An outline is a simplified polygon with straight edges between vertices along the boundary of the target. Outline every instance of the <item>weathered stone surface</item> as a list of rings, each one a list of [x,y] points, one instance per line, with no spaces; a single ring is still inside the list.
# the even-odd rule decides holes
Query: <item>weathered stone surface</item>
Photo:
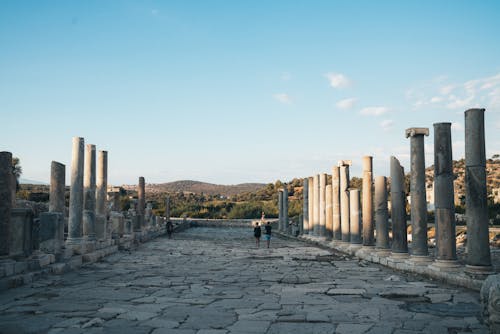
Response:
[[[51,166],[50,194],[49,197],[49,212],[58,212],[64,215],[65,211],[65,165],[56,161],[52,161]]]
[[[9,152],[0,152],[0,256],[5,255],[9,255],[10,236],[11,230],[10,225],[11,225],[12,195],[13,184],[12,169],[12,154]]]
[[[363,159],[363,169],[362,198],[362,224],[363,246],[374,246],[374,230],[373,207],[373,165],[372,160],[374,159],[370,156],[364,156]]]
[[[395,157],[391,157],[390,167],[391,179],[391,206],[392,228],[393,235],[392,248],[392,253],[408,253],[407,237],[406,214],[406,197],[404,189],[404,172],[403,168]]]
[[[71,169],[71,180],[69,209],[68,230],[68,235],[67,244],[77,244],[81,243],[81,240],[83,231],[82,227],[83,211],[83,187],[84,165],[84,138],[74,137],[73,141]]]

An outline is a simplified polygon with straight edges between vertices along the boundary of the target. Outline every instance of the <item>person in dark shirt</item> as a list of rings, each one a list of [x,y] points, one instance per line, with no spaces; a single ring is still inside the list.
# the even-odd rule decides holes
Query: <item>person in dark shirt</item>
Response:
[[[172,238],[173,229],[174,229],[172,222],[169,220],[166,225],[167,234],[169,239]]]
[[[270,222],[266,222],[268,223],[264,226],[265,228],[264,237],[266,241],[267,245],[267,249],[268,248],[270,247],[270,243],[272,230],[272,225],[271,227]]]
[[[257,222],[254,228],[254,236],[256,240],[256,246],[258,247],[260,246],[261,228],[259,225],[259,223]]]

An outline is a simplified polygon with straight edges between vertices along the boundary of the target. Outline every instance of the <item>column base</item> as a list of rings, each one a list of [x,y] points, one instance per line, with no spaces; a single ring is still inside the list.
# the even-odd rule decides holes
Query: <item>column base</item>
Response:
[[[389,256],[391,253],[391,249],[389,248],[376,248],[375,250],[378,256]]]
[[[429,269],[437,271],[457,271],[461,269],[462,267],[460,263],[456,260],[435,260],[430,266],[429,264]]]
[[[409,255],[407,252],[403,253],[393,252],[391,251],[389,258],[396,261],[401,261],[407,259],[408,259]]]
[[[490,264],[490,266],[480,266],[468,265],[468,263],[465,267],[465,271],[467,274],[476,275],[487,275],[494,274],[493,268]]]
[[[433,262],[433,259],[428,256],[414,255],[410,255],[410,257],[406,262],[409,264],[421,266],[426,266]]]

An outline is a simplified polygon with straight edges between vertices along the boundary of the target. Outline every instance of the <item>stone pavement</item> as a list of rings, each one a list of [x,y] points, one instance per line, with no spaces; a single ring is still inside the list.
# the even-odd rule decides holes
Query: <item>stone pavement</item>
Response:
[[[58,276],[53,275],[26,286],[0,293],[0,333],[169,333],[174,334],[273,333],[379,333],[383,334],[436,333],[488,333],[488,329],[479,321],[480,313],[479,294],[473,291],[421,280],[378,265],[354,259],[346,255],[323,249],[295,240],[273,239],[270,249],[255,247],[251,229],[235,228],[224,229],[199,227],[175,234],[174,239],[158,238],[140,246],[137,251],[116,253],[97,263],[86,265],[77,271]]]

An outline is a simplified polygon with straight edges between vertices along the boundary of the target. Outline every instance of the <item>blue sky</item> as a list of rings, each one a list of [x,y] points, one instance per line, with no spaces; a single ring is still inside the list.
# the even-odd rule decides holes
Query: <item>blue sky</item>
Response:
[[[429,127],[432,133],[426,140],[426,165],[433,164],[432,123],[453,122],[454,159],[464,157],[464,110],[475,107],[486,107],[486,147],[488,157],[500,151],[500,1],[488,1],[16,1],[2,0],[0,4],[0,150],[10,151],[21,159],[24,178],[48,182],[52,159],[66,164],[69,178],[72,137],[81,136],[89,143],[109,152],[109,180],[110,184],[136,183],[139,176],[144,176],[149,184],[189,179],[224,184],[285,180],[326,172],[341,159],[353,159],[351,176],[361,176],[361,156],[373,154],[375,175],[388,175],[390,155],[398,157],[408,171],[410,146],[403,132],[410,127]]]

